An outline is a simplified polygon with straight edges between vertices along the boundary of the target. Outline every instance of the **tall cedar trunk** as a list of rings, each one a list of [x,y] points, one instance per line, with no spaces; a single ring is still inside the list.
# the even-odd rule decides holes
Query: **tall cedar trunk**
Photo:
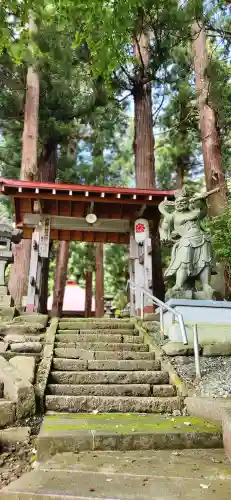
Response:
[[[190,161],[189,154],[183,154],[181,149],[181,145],[184,145],[187,135],[187,124],[186,122],[188,114],[187,103],[181,101],[180,106],[179,120],[178,129],[178,139],[180,146],[180,151],[176,158],[176,189],[182,189],[184,184],[185,174],[189,167]]]
[[[85,317],[87,318],[91,317],[92,311],[92,280],[93,276],[92,269],[90,269],[86,271],[85,276]]]
[[[69,253],[69,241],[60,241],[59,246],[57,250],[56,263],[56,267],[54,283],[55,283],[54,288],[52,310],[51,314],[54,316],[60,317],[62,314],[64,294],[67,275],[67,268]]]
[[[95,317],[104,317],[104,248],[103,243],[95,243],[95,270],[96,274],[95,291]],[[95,164],[96,168],[96,172],[100,171],[100,177],[97,179],[101,186],[105,184],[105,169],[103,148],[102,145],[98,139],[99,132],[97,129],[96,133],[96,137],[94,137],[93,152],[93,160]]]
[[[225,184],[225,178],[222,165],[221,150],[221,138],[219,129],[217,112],[212,105],[209,99],[209,87],[210,83],[207,75],[208,63],[208,53],[206,43],[206,34],[202,27],[196,22],[192,26],[193,46],[195,71],[196,81],[196,86],[198,97],[198,103],[200,127],[202,144],[206,185],[208,191],[218,186],[221,186],[220,191],[209,198],[208,202],[210,215],[215,216],[223,213],[226,205],[227,195]]]
[[[134,105],[134,141],[133,145],[135,158],[136,187],[146,189],[155,187],[154,142],[152,108],[152,97],[151,84],[148,80],[149,52],[149,36],[143,33],[136,38],[134,46],[135,57],[139,63],[139,72],[133,89]],[[153,246],[152,251],[153,283],[153,293],[160,299],[164,300],[164,283],[162,269],[161,253],[158,228],[158,225],[154,224],[152,238],[152,242]]]
[[[85,316],[87,317],[91,317],[92,307],[92,299],[93,287],[92,283],[93,277],[93,272],[95,257],[94,247],[93,243],[87,243],[86,246],[86,256],[85,283]]]
[[[49,139],[45,144],[39,158],[38,165],[39,174],[41,182],[55,182],[56,178],[57,166],[57,144],[53,140]],[[48,288],[49,266],[49,257],[47,258],[43,258],[42,261],[41,284],[39,298],[39,311],[44,314],[48,313],[47,312]]]
[[[63,306],[63,301],[65,289],[67,275],[67,271],[69,251],[69,241],[60,241],[59,246],[57,253],[56,264],[56,270],[54,280],[53,304],[52,307],[52,315],[61,314]],[[76,139],[75,142],[75,147],[74,149],[72,137],[68,145],[66,153],[68,158],[74,161],[75,159],[76,147]]]
[[[104,248],[103,243],[96,243],[96,285],[95,306],[95,313],[96,317],[103,317],[104,315]]]
[[[153,218],[152,224],[150,228],[150,233],[152,244],[152,273],[153,291],[153,295],[157,297],[164,302],[165,299],[165,288],[163,276],[163,272],[161,256],[161,245],[160,241],[159,230],[160,214],[157,209]]]
[[[45,144],[40,155],[38,162],[38,168],[39,178],[41,182],[55,182],[56,178],[57,168],[57,143],[52,140],[53,139],[48,139]]]
[[[28,68],[26,85],[27,87],[25,100],[24,123],[24,127],[22,139],[22,152],[21,171],[20,176],[22,180],[34,180],[38,178],[37,159],[38,122],[39,102],[39,76],[35,69],[32,66]],[[9,281],[9,290],[14,300],[15,305],[20,307],[22,304],[22,298],[27,295],[29,270],[31,247],[31,240],[22,240],[20,244],[15,246],[14,255],[14,262],[12,266]],[[32,34],[37,30],[31,17],[29,24],[29,28]]]
[[[176,188],[181,190],[184,184],[185,168],[183,163],[182,162],[180,156],[178,159],[177,157],[176,175]]]
[[[151,83],[147,82],[147,77],[149,61],[149,51],[148,47],[149,39],[145,34],[141,34],[137,39],[134,46],[135,55],[140,65],[140,71],[137,77],[133,92],[134,98],[134,143],[133,143],[135,159],[135,164],[136,184],[137,188],[149,188],[155,185],[154,151],[153,121],[152,114],[152,106]]]

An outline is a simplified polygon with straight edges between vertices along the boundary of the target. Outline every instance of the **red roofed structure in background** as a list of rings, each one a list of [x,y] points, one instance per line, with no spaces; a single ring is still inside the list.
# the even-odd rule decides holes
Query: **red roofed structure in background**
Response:
[[[69,280],[66,284],[64,293],[63,310],[63,315],[71,316],[72,312],[75,311],[76,315],[80,316],[84,316],[85,310],[85,305],[86,291],[82,288],[74,281]],[[53,295],[49,296],[47,305],[48,311],[52,310]],[[93,314],[95,311],[95,298],[93,295],[92,300],[92,307],[91,309]]]
[[[121,188],[62,184],[11,180],[0,178],[0,192],[13,199],[15,211],[15,220],[17,227],[22,228],[24,233],[24,238],[31,238],[33,230],[38,224],[41,214],[47,215],[51,218],[50,237],[54,240],[65,240],[94,242],[129,243],[130,222],[140,215],[150,220],[158,216],[158,205],[164,197],[173,195],[172,191],[152,189]],[[98,220],[92,225],[87,223],[86,216],[90,213],[94,213]]]
[[[68,241],[80,241],[97,243],[129,244],[129,272],[131,281],[151,291],[155,290],[155,279],[157,283],[160,272],[160,259],[155,260],[155,255],[159,255],[158,238],[159,213],[158,208],[159,203],[167,196],[173,197],[174,192],[165,190],[91,186],[81,185],[35,182],[16,180],[11,180],[0,178],[0,192],[12,199],[14,205],[16,226],[22,229],[24,238],[32,238],[30,272],[28,285],[27,310],[32,311],[37,310],[38,304],[38,298],[41,276],[41,258],[48,258],[49,252],[49,242],[53,240]],[[139,311],[141,302],[140,292],[130,290],[130,297],[132,314]],[[152,310],[153,306],[152,302],[149,304],[145,304],[146,310]],[[78,290],[79,296],[82,291]],[[66,307],[64,297],[64,308]]]

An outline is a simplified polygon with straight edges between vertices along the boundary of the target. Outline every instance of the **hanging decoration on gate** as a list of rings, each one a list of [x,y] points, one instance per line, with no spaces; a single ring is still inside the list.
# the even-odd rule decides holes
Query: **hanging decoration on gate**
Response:
[[[134,231],[135,235],[135,241],[140,245],[142,245],[146,239],[147,238],[149,237],[149,224],[148,220],[143,218],[140,218],[135,221]]]

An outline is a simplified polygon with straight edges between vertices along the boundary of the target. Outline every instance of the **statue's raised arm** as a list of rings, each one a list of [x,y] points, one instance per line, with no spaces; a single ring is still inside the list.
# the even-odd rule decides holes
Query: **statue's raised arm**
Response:
[[[210,191],[194,195],[189,200],[189,209],[191,213],[191,220],[193,220],[194,216],[201,220],[205,218],[207,216],[208,210],[206,199],[213,194],[219,191],[219,187]]]
[[[175,206],[175,203],[173,202],[168,201],[166,197],[159,205],[158,208],[160,212],[164,217],[161,223],[159,232],[161,241],[171,241],[171,235],[174,228],[173,217],[174,212],[168,212],[169,208]]]

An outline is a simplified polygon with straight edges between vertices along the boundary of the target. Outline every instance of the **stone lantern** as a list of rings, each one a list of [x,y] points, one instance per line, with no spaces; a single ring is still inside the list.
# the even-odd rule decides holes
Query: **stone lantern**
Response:
[[[16,244],[20,242],[22,237],[23,231],[18,229],[14,229],[12,223],[5,217],[1,217],[0,220],[0,306],[9,306],[11,301],[10,296],[7,296],[7,288],[5,285],[5,270],[7,265],[13,261],[12,243]]]

